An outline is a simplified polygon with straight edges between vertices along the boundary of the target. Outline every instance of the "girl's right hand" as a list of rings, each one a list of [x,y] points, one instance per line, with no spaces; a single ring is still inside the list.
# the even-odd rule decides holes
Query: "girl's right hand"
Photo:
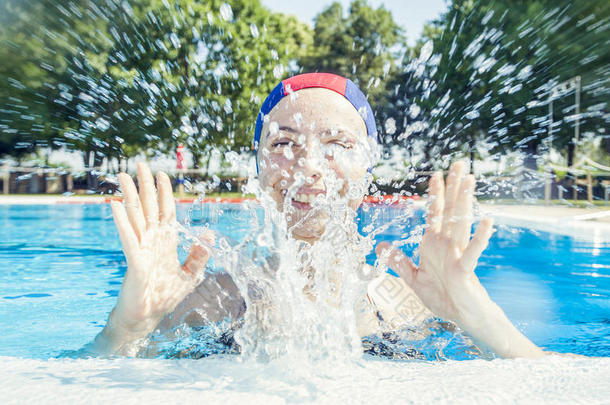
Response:
[[[139,196],[132,178],[128,174],[120,173],[119,178],[124,197],[124,205],[116,201],[111,203],[114,218],[128,266],[118,298],[118,302],[109,317],[107,325],[96,339],[97,346],[103,345],[102,351],[109,353],[125,353],[128,349],[129,344],[147,336],[156,326],[164,316],[172,312],[176,307],[197,285],[204,268],[210,256],[210,251],[202,244],[194,244],[184,264],[180,264],[177,253],[178,243],[178,235],[175,204],[169,177],[164,172],[159,172],[157,178],[158,194],[150,170],[145,164],[138,164],[138,171]]]

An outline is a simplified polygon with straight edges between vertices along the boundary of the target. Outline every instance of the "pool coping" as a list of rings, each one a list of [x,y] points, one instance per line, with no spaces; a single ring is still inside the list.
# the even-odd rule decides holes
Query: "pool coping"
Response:
[[[43,195],[23,196],[9,196],[4,195],[0,197],[0,205],[51,205],[74,204],[107,204],[114,200],[121,200],[121,198],[112,196],[47,196]],[[210,197],[202,199],[202,202],[237,203],[247,201],[254,200],[253,198],[233,197]],[[197,198],[175,198],[176,203],[193,203]]]
[[[67,204],[100,204],[109,203],[113,200],[121,200],[121,197],[109,196],[50,196],[42,195],[22,196],[0,195],[0,205],[44,205]],[[419,196],[394,196],[388,195],[383,197],[366,196],[364,201],[369,203],[400,202],[415,201],[419,200]],[[241,203],[247,201],[256,201],[255,197],[224,197],[217,196],[203,198],[200,202],[207,203]],[[192,203],[198,200],[196,197],[187,197],[181,198],[175,198],[176,203]]]
[[[582,215],[564,215],[572,208],[558,207],[544,207],[546,212],[527,212],[527,206],[521,206],[526,212],[518,213],[512,212],[504,207],[491,204],[481,204],[480,207],[482,215],[493,217],[497,225],[504,226],[524,228],[532,230],[556,234],[594,242],[610,242],[610,222],[601,221],[594,218],[585,219]]]

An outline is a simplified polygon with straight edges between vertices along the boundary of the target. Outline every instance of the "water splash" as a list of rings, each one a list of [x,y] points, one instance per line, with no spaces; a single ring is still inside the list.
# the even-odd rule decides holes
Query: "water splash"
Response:
[[[209,157],[208,170],[226,163],[233,172],[253,163],[246,163],[254,111],[278,80],[299,70],[298,51],[306,41],[284,37],[273,39],[276,25],[271,17],[247,21],[244,10],[232,1],[213,6],[165,2],[145,13],[128,1],[87,2],[84,6],[65,0],[49,6],[52,12],[30,5],[37,20],[27,21],[20,8],[17,19],[23,32],[32,32],[32,44],[20,43],[17,34],[7,41],[8,48],[22,64],[7,77],[0,122],[2,136],[20,136],[14,150],[29,150],[37,146],[79,149],[94,157],[88,166],[100,167],[103,155],[110,159],[132,157],[135,150],[153,149],[165,153],[182,141],[198,158]],[[578,160],[568,152],[576,148],[593,157],[607,137],[608,71],[606,64],[608,22],[607,9],[561,3],[554,7],[533,7],[526,18],[515,21],[511,10],[476,4],[453,8],[430,29],[414,49],[402,49],[402,58],[380,62],[379,75],[359,76],[366,68],[366,57],[348,69],[374,97],[377,88],[384,95],[376,109],[383,150],[373,152],[387,158],[392,174],[383,173],[383,166],[375,168],[368,194],[392,205],[404,196],[425,193],[426,173],[433,169],[444,169],[456,158],[480,159],[472,166],[480,177],[477,194],[492,201],[509,197],[535,203],[541,199],[550,169],[566,178],[553,183],[565,198],[572,189]],[[345,208],[345,201],[332,195],[314,201],[314,211],[330,213],[326,229],[319,242],[310,247],[292,239],[285,218],[252,178],[243,191],[255,194],[268,214],[262,219],[249,208],[247,243],[218,237],[216,260],[234,280],[248,308],[264,308],[247,312],[234,341],[250,356],[266,359],[293,352],[349,357],[358,351],[354,303],[363,295],[364,281],[353,274],[370,252],[376,235],[396,230],[397,245],[411,250],[421,236],[421,224],[413,224],[414,209],[403,206],[390,222],[377,211],[359,231],[352,224],[358,214]],[[195,178],[185,180],[186,189],[200,194],[200,198],[190,209],[189,238],[209,219],[203,201],[206,193],[232,185],[210,170],[205,181]],[[339,148],[324,150],[318,161],[345,158]],[[578,88],[565,84],[578,74],[579,108],[573,99]],[[378,57],[383,50],[380,40],[373,39],[370,46]],[[297,126],[314,130],[313,124],[295,115]],[[45,75],[20,75],[22,65]],[[40,58],[25,54],[32,46],[40,50]],[[28,173],[16,178],[21,184],[35,176]],[[291,148],[282,149],[286,159],[295,159]],[[356,183],[349,192],[358,195],[364,186]],[[362,39],[353,37],[351,50],[357,49]],[[272,135],[279,130],[276,123],[269,124]],[[234,215],[217,209],[215,216]],[[287,89],[294,102],[299,93]],[[302,158],[295,162],[301,168],[307,163]],[[595,167],[587,162],[582,171]],[[362,212],[375,211],[363,205]]]

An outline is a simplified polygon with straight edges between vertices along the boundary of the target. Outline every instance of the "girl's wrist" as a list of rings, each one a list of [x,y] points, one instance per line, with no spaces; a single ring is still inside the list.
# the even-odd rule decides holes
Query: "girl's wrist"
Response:
[[[111,354],[134,355],[134,343],[141,339],[146,337],[153,330],[156,325],[152,320],[136,325],[129,326],[125,324],[121,318],[116,306],[111,312],[105,327],[95,339],[95,346],[104,354]]]
[[[483,343],[501,357],[505,358],[526,357],[530,358],[544,356],[544,352],[519,331],[508,318],[499,306],[490,300],[477,316],[469,316],[468,321],[464,320],[457,322],[458,326],[467,332],[473,337],[475,341]]]

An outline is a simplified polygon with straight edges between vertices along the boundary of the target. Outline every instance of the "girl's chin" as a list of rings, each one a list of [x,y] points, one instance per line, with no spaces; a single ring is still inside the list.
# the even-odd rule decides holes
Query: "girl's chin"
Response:
[[[292,228],[292,234],[295,239],[298,239],[310,241],[319,239],[324,232],[326,222],[328,218],[326,216],[314,215],[306,219],[301,223],[299,222],[303,220],[303,215],[298,215],[298,213],[307,213],[304,211],[297,211],[297,215],[293,215],[290,220],[289,228]]]
[[[292,233],[292,237],[295,239],[305,241],[310,243],[310,244],[320,239],[321,235],[323,232],[322,231],[314,232],[309,232],[309,230],[295,229]]]

